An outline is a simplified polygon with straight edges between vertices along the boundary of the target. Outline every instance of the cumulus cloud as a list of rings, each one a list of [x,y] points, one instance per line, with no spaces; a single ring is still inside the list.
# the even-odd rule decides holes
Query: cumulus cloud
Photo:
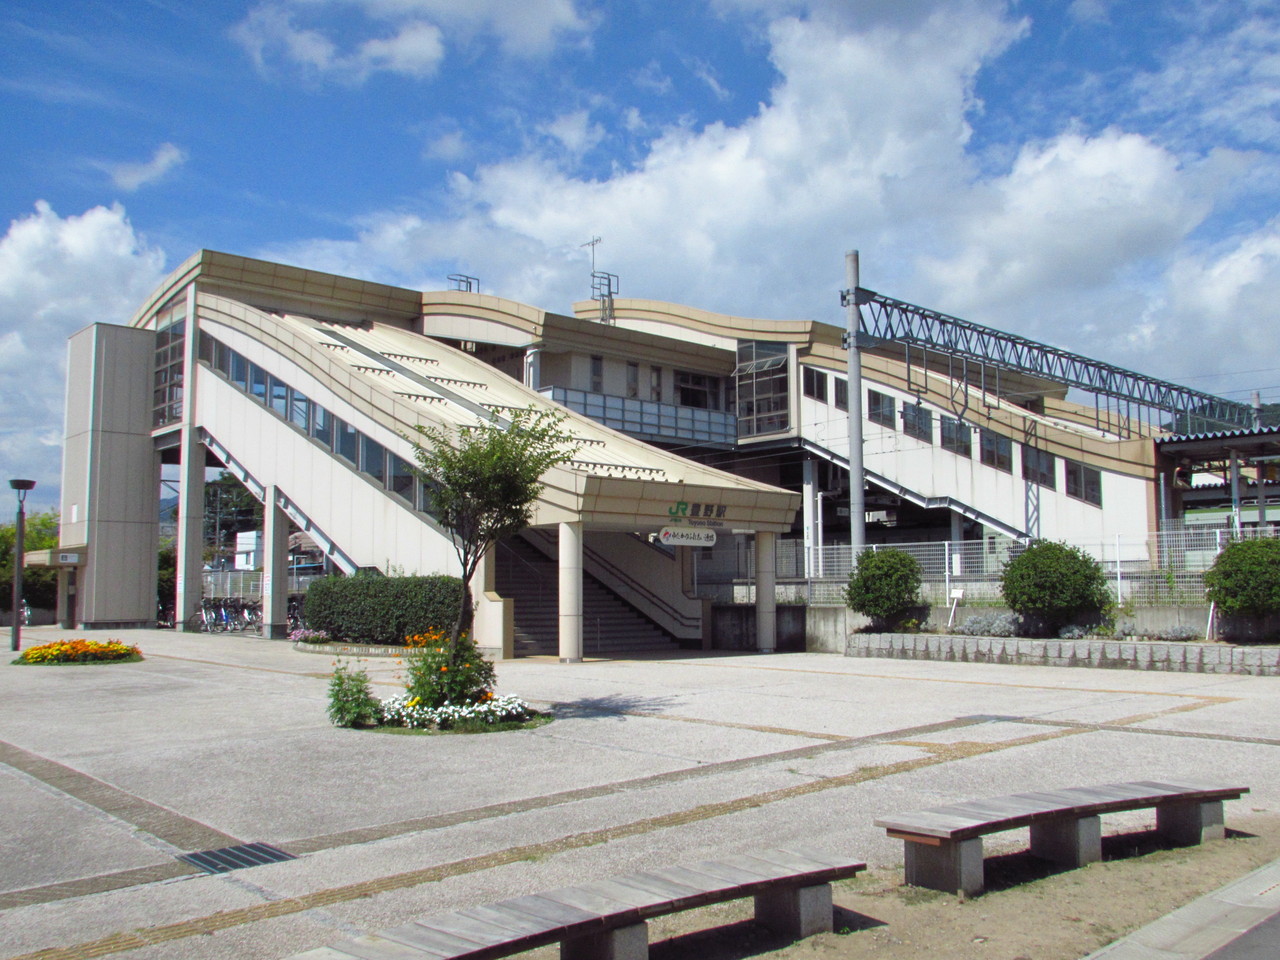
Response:
[[[598,266],[620,275],[622,295],[667,299],[725,312],[843,322],[836,292],[843,280],[843,252],[861,248],[864,284],[894,296],[1161,376],[1238,361],[1206,357],[1203,318],[1250,327],[1259,349],[1280,348],[1265,322],[1280,283],[1274,224],[1210,245],[1202,232],[1229,202],[1244,157],[1187,155],[1154,134],[1118,128],[1090,131],[1073,124],[1036,142],[1007,145],[1008,166],[993,169],[970,154],[977,76],[1031,28],[998,1],[860,3],[722,0],[722,8],[769,18],[762,27],[779,80],[754,115],[739,123],[657,130],[637,163],[601,179],[576,175],[558,162],[564,147],[590,142],[587,114],[561,116],[553,143],[451,178],[448,214],[432,217],[402,211],[363,217],[352,240],[313,242],[265,252],[300,263],[412,285],[441,286],[454,269],[481,277],[485,289],[560,311],[589,293],[589,259],[582,242],[603,235]]]
[[[161,179],[174,169],[186,162],[188,157],[186,151],[171,143],[166,142],[157,147],[150,160],[144,162],[108,163],[97,162],[93,164],[108,173],[116,187],[127,192],[131,192]]]
[[[448,0],[269,0],[253,8],[246,18],[232,28],[231,36],[240,43],[261,71],[277,66],[299,69],[315,78],[360,83],[376,72],[393,73],[420,79],[435,75],[446,55],[446,38],[464,44],[481,37],[492,37],[506,54],[517,56],[544,56],[566,37],[580,37],[589,30],[590,21],[578,13],[574,0],[469,0],[465,3]],[[344,22],[340,30],[326,19],[334,10],[354,8],[364,17],[355,28],[372,36],[352,36],[352,22]]]
[[[71,334],[93,322],[125,322],[164,275],[164,254],[138,237],[120,205],[93,208],[77,216],[61,217],[42,200],[31,215],[12,222],[0,242],[0,408],[6,412],[0,432],[0,469],[7,476],[27,476],[39,481],[31,502],[41,507],[56,506],[60,475],[65,379],[66,340]]]
[[[555,140],[572,156],[578,157],[599,144],[606,133],[600,124],[591,122],[589,111],[583,109],[563,114],[538,127],[539,132]]]

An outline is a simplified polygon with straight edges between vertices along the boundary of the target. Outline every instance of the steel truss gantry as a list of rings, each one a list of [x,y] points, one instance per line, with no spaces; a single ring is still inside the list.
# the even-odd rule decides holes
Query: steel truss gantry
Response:
[[[1117,400],[1127,406],[1126,420],[1145,419],[1158,424],[1150,415],[1153,411],[1165,414],[1165,424],[1180,433],[1254,427],[1254,408],[1071,353],[1018,336],[893,299],[861,287],[842,291],[842,304],[849,306],[851,296],[859,309],[861,336],[866,342],[889,341],[918,345],[945,355],[1025,374]]]

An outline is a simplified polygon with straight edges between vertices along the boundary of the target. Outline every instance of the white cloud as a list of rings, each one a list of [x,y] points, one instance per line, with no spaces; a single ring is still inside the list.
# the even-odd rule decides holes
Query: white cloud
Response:
[[[696,78],[709,88],[712,93],[718,100],[723,101],[730,99],[731,94],[719,81],[713,68],[707,61],[695,58],[690,60],[687,64],[688,69]]]
[[[599,144],[604,137],[605,131],[600,124],[591,122],[589,112],[583,109],[563,114],[544,124],[537,126],[539,132],[554,139],[572,156],[578,157]]]
[[[241,44],[261,71],[278,64],[299,69],[313,77],[360,83],[376,72],[389,72],[420,79],[435,75],[446,54],[446,39],[465,45],[479,37],[493,37],[505,54],[513,56],[543,56],[566,38],[582,37],[591,27],[590,21],[578,13],[574,0],[409,0],[267,0],[252,9],[243,21],[232,27],[231,36]],[[330,11],[355,7],[364,21],[346,21],[340,31],[324,19]],[[362,30],[375,34],[364,39],[352,40]]]
[[[107,163],[95,162],[94,165],[107,172],[117,188],[129,192],[135,191],[141,187],[156,182],[186,161],[188,157],[186,151],[171,143],[166,142],[157,147],[150,160],[140,163]]]
[[[126,322],[164,275],[164,255],[136,235],[121,206],[95,207],[80,215],[62,218],[41,200],[32,215],[13,221],[0,241],[0,409],[6,411],[0,433],[0,475],[30,477],[39,481],[31,503],[47,506],[56,505],[60,474],[67,336],[93,322]]]
[[[1201,233],[1232,201],[1247,168],[1243,154],[1182,155],[1151,135],[1118,128],[1089,133],[1071,126],[1036,143],[1007,145],[1008,169],[989,172],[969,155],[969,119],[980,106],[973,93],[979,72],[1032,27],[997,0],[807,5],[738,0],[735,7],[775,13],[765,32],[779,80],[766,103],[741,124],[660,130],[638,163],[599,180],[570,174],[546,145],[450,181],[451,212],[435,219],[404,212],[369,215],[349,242],[320,241],[267,252],[298,262],[413,285],[444,286],[444,275],[456,269],[481,278],[484,289],[560,311],[589,293],[589,260],[580,243],[600,234],[599,266],[620,275],[622,295],[667,299],[725,312],[843,322],[835,292],[843,281],[843,252],[861,248],[864,284],[887,294],[1166,377],[1207,363],[1201,314],[1208,296],[1221,325],[1252,326],[1261,349],[1280,349],[1280,336],[1265,331],[1280,285],[1275,224],[1210,248]],[[559,118],[554,134],[560,147],[588,142],[589,120],[584,112]]]

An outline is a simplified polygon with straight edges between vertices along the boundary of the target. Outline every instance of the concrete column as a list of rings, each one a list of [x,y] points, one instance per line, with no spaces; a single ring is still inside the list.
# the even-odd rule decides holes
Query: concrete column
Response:
[[[535,390],[540,389],[540,350],[536,348],[528,348],[525,353],[524,366],[525,386]]]
[[[984,891],[983,842],[981,837],[960,841],[943,840],[936,846],[927,843],[904,841],[904,879],[907,884],[952,893],[962,893],[968,896],[976,896]]]
[[[583,534],[581,521],[559,523],[559,658],[562,663],[581,662],[583,654],[583,621],[582,598],[583,558]]]
[[[817,576],[818,560],[817,552],[820,541],[818,525],[820,515],[818,473],[816,460],[809,459],[802,462],[803,487],[802,514],[804,557],[804,572],[806,577]]]
[[[1162,804],[1157,806],[1157,833],[1171,844],[1181,846],[1195,845],[1208,840],[1222,839],[1226,834],[1222,800],[1204,802],[1189,800]]]
[[[1076,868],[1102,859],[1100,816],[1090,816],[1074,819],[1060,819],[1030,825],[1030,852],[1034,856],[1071,867]]]
[[[273,639],[285,639],[288,635],[288,571],[287,566],[289,521],[287,515],[277,504],[277,489],[273,484],[266,488],[263,510],[263,570],[262,595],[263,637]]]
[[[754,900],[756,920],[774,931],[795,939],[801,939],[821,933],[833,931],[833,904],[831,886],[825,883],[804,887],[777,888],[755,895]]]
[[[763,653],[772,653],[776,648],[776,558],[775,553],[776,533],[756,531],[755,537],[757,650]]]
[[[177,525],[175,629],[182,630],[185,622],[199,610],[202,596],[204,491],[205,483],[205,457],[203,445],[198,441],[196,428],[188,424],[181,428],[179,491]]]

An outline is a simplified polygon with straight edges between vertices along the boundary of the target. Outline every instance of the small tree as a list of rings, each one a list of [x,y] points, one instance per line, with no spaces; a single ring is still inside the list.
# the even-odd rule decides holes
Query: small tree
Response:
[[[869,617],[875,624],[889,624],[900,614],[917,603],[921,581],[920,567],[915,558],[904,551],[892,549],[874,550],[868,548],[858,555],[856,568],[851,572],[845,594],[847,607]]]
[[[545,486],[540,479],[552,467],[570,460],[578,450],[574,436],[562,429],[566,414],[530,408],[515,411],[505,423],[497,418],[481,424],[449,430],[420,425],[415,427],[422,441],[409,438],[414,446],[418,474],[425,484],[428,510],[450,532],[462,569],[463,590],[458,615],[451,634],[451,658],[457,660],[457,638],[472,627],[473,609],[470,583],[482,557],[495,543],[524,529],[530,523],[533,505]]]
[[[1006,604],[1020,616],[1037,618],[1053,633],[1081,613],[1105,611],[1112,603],[1105,576],[1098,562],[1082,550],[1059,542],[1034,541],[1023,553],[1006,563],[1002,574],[1001,591]]]
[[[1264,615],[1280,611],[1280,541],[1273,538],[1230,542],[1217,556],[1211,569],[1204,576],[1208,597],[1225,613],[1235,615]]]

